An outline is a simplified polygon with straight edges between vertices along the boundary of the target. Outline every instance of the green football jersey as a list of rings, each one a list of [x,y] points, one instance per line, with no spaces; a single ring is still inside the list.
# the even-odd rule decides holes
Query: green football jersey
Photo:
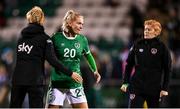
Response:
[[[53,35],[52,40],[53,41],[56,54],[60,62],[71,71],[79,73],[81,76],[80,67],[80,61],[83,55],[86,54],[90,53],[90,52],[87,39],[86,38],[86,37],[80,34],[76,35],[74,38],[70,37],[68,37],[63,33],[65,32],[58,32]],[[57,70],[53,68],[53,70],[51,74],[51,82],[53,87],[60,88],[75,88],[81,86],[82,86],[82,84],[75,82],[71,77],[67,76],[64,74],[60,72],[60,75]]]

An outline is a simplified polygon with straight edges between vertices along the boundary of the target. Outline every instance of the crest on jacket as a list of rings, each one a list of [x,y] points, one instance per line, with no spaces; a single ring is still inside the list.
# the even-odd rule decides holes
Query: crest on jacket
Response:
[[[157,49],[155,48],[151,48],[151,52],[152,54],[156,54],[157,53]]]

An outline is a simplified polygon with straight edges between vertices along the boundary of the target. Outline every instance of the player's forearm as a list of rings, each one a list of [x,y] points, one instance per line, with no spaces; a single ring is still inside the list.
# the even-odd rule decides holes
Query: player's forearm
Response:
[[[94,58],[91,53],[88,53],[86,56],[86,58],[92,71],[93,72],[97,71],[97,68],[96,63],[94,59]]]

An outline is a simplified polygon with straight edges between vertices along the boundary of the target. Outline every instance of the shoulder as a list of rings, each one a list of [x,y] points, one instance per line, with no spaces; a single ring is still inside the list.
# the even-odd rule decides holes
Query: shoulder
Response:
[[[51,36],[52,39],[57,38],[59,37],[57,36],[62,36],[63,35],[62,32],[55,32],[57,33],[53,33]]]
[[[157,37],[157,42],[162,45],[165,46],[164,42],[162,41],[158,38]]]
[[[54,37],[63,35],[63,33],[61,32],[56,32],[54,33],[50,36]]]
[[[82,38],[86,38],[85,35],[81,34],[78,34],[78,36]]]
[[[166,51],[170,51],[167,45],[159,38],[158,37],[154,44],[156,44],[156,46],[159,46],[161,51],[164,51],[162,52]]]
[[[159,39],[161,38],[157,38],[156,41],[156,43],[162,47],[163,48],[167,48],[164,42]]]
[[[138,46],[139,45],[143,44],[144,43],[144,39],[139,39],[135,41],[133,45],[134,48]]]
[[[36,40],[39,44],[40,43],[42,42],[40,41],[44,41],[42,43],[45,42],[46,42],[46,40],[50,39],[50,36],[44,32],[45,33],[42,33],[36,36],[35,39],[38,39]]]
[[[140,44],[144,42],[145,40],[142,38],[137,40],[136,39],[135,44]]]
[[[144,47],[144,43],[146,41],[142,38],[140,39],[136,39],[138,40],[134,41],[134,43],[130,49],[130,51],[134,50],[135,52],[139,47],[140,49],[143,45]]]
[[[49,35],[45,33],[44,35],[45,39],[49,39],[51,37]]]
[[[46,43],[52,43],[52,41],[49,35],[46,34],[44,35]]]
[[[159,43],[162,49],[166,51],[167,49],[169,52],[169,49],[167,45],[165,45],[165,43],[161,41],[159,41]]]
[[[87,39],[85,35],[79,34],[78,35],[82,40],[87,41]]]

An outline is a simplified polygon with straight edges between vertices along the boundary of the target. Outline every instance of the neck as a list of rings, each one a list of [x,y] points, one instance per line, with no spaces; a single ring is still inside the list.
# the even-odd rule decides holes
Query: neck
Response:
[[[66,36],[67,37],[71,38],[75,38],[76,34],[74,33],[64,31],[64,32]]]
[[[67,37],[75,37],[76,33],[75,33],[71,31],[67,31],[69,32],[64,31],[64,33],[65,33]]]
[[[149,39],[153,39],[157,37],[158,36],[152,36],[154,37],[149,37],[145,38],[145,37],[143,38],[148,40]]]

